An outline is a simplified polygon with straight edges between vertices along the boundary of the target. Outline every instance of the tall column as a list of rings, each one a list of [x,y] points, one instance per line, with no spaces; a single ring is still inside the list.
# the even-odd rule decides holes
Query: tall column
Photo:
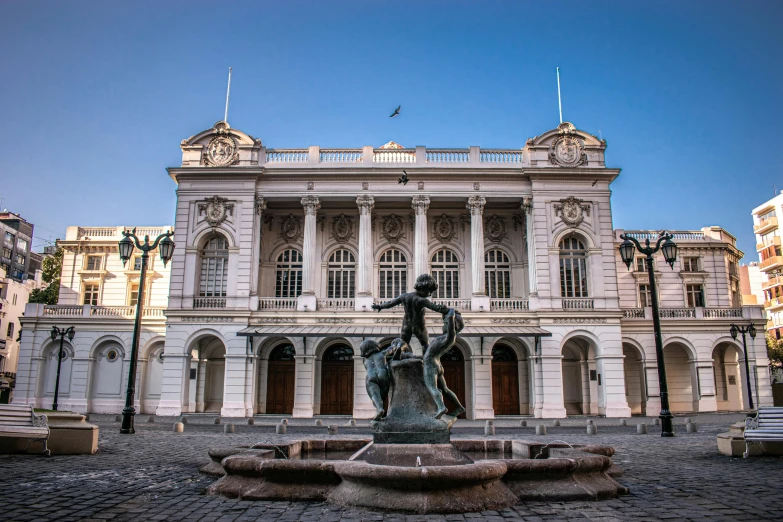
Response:
[[[265,197],[257,196],[255,200],[254,210],[253,231],[253,246],[251,264],[250,310],[258,310],[258,300],[257,298],[258,292],[260,265],[260,255],[262,238],[263,214],[267,207]]]
[[[316,311],[315,280],[315,271],[317,250],[316,245],[316,218],[317,212],[320,207],[320,203],[317,196],[305,196],[300,199],[305,212],[303,246],[303,260],[302,293],[297,300],[297,311]]]
[[[358,267],[356,283],[355,311],[371,311],[373,302],[372,289],[372,274],[373,258],[372,239],[371,216],[374,205],[374,200],[373,196],[367,195],[359,195],[356,200],[360,212],[359,229],[359,252]]]
[[[470,211],[471,219],[471,262],[472,284],[473,289],[471,303],[471,311],[475,312],[490,311],[490,301],[486,291],[485,276],[484,245],[483,220],[483,210],[487,200],[481,196],[475,195],[469,197],[466,208]]]
[[[429,259],[427,229],[427,213],[430,202],[430,197],[423,195],[417,195],[412,197],[412,208],[415,214],[415,229],[414,252],[414,279],[421,275],[429,272]]]
[[[529,306],[531,310],[535,310],[539,308],[538,301],[536,263],[535,234],[533,210],[533,200],[532,196],[524,196],[521,208],[525,216],[526,243],[527,249],[528,266],[529,288]]]

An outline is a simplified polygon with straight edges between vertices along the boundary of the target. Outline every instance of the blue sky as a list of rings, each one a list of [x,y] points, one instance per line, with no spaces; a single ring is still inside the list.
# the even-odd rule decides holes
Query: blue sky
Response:
[[[750,210],[783,188],[780,123],[783,119],[782,1],[525,1],[333,2],[294,0],[275,2],[214,1],[124,2],[3,0],[0,4],[0,117],[0,197],[3,205],[34,223],[40,239],[63,237],[66,225],[171,224],[174,218],[175,186],[164,170],[180,162],[179,142],[222,119],[227,68],[234,67],[229,124],[262,139],[268,147],[380,145],[391,139],[407,146],[521,148],[527,139],[558,124],[555,66],[561,67],[564,119],[608,141],[607,165],[624,169],[613,187],[613,219],[615,228],[692,229],[719,224],[737,236],[746,261],[757,260]],[[387,115],[401,103],[403,116],[390,120]]]

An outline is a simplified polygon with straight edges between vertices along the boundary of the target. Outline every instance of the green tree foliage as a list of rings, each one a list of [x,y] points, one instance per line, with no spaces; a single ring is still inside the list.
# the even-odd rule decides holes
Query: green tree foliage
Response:
[[[783,367],[783,340],[778,340],[767,335],[766,338],[768,357],[771,368],[778,368]]]
[[[46,257],[43,261],[42,272],[42,280],[49,284],[45,289],[36,289],[32,291],[28,302],[54,305],[58,302],[63,256],[63,250],[58,247],[54,255]]]

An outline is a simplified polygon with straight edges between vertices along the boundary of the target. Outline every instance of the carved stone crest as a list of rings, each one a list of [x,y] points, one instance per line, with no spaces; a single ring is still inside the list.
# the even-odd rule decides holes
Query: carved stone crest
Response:
[[[554,203],[553,207],[555,211],[555,216],[559,215],[564,223],[569,226],[576,227],[583,221],[585,215],[590,216],[590,205],[583,202],[584,201],[572,196]]]
[[[300,237],[301,231],[301,225],[300,218],[290,213],[288,216],[284,216],[281,220],[280,235],[283,239],[289,242],[295,241]]]
[[[506,235],[505,222],[503,218],[497,215],[492,215],[485,219],[485,227],[486,237],[495,242],[499,242],[503,240]]]
[[[391,243],[396,243],[402,238],[403,232],[403,223],[401,217],[395,214],[391,214],[383,218],[381,234],[384,238]]]
[[[225,221],[230,213],[233,213],[234,204],[225,199],[216,195],[198,204],[199,215],[204,212],[206,221],[208,222],[210,226],[215,227],[219,225]]]
[[[225,166],[234,164],[238,162],[238,147],[236,141],[230,134],[230,128],[226,122],[218,122],[214,127],[217,134],[208,144],[206,149],[206,153],[203,157],[204,164],[208,166]]]
[[[442,214],[434,220],[433,232],[435,237],[442,242],[450,242],[455,233],[455,226],[452,218],[444,214]]]
[[[551,145],[549,151],[549,160],[552,164],[564,167],[575,167],[587,163],[587,157],[582,143],[575,134],[576,129],[571,123],[565,122],[558,126],[559,135]]]
[[[336,241],[341,242],[347,241],[352,237],[353,225],[352,221],[353,221],[352,217],[341,214],[338,216],[334,217],[332,224],[332,235]]]

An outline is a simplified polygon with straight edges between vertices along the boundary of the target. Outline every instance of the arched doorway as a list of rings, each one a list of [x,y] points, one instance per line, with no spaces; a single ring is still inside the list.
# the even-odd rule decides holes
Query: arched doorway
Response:
[[[624,366],[624,371],[626,398],[629,407],[633,415],[646,415],[646,407],[645,386],[643,369],[641,355],[638,349],[631,345],[623,344]]]
[[[465,364],[463,355],[460,349],[455,346],[451,348],[448,352],[441,357],[441,361],[444,371],[444,378],[448,387],[454,393],[465,408],[467,408],[467,404],[465,398]],[[444,397],[444,402],[449,412],[453,411],[457,406],[447,398]],[[466,418],[466,414],[462,413],[458,418]]]
[[[47,409],[52,407],[56,380],[59,349],[59,343],[52,343],[44,350],[43,354],[42,369],[43,379],[41,380],[42,392],[39,396],[43,396],[40,406]],[[74,356],[73,348],[66,342],[63,347],[63,355],[60,367],[60,375],[58,395],[58,409],[65,409],[61,407],[70,396],[71,379],[73,358]]]
[[[163,343],[159,343],[151,348],[147,357],[145,369],[145,375],[143,387],[144,391],[142,396],[141,413],[155,414],[160,399],[162,379],[164,348]]]
[[[203,338],[198,342],[198,346],[192,349],[192,356],[190,382],[190,401],[195,403],[192,411],[199,412],[221,412],[223,402],[225,375],[225,348],[221,340],[211,335]]]
[[[743,393],[746,389],[741,382],[742,378],[739,363],[740,358],[737,348],[729,343],[720,343],[713,351],[712,357],[713,361],[713,373],[715,382],[717,407],[718,411],[739,411],[743,409]]]
[[[91,382],[89,412],[100,413],[120,413],[124,405],[123,396],[123,380],[126,373],[124,364],[125,354],[123,349],[117,342],[106,342],[97,348],[94,353],[94,360],[91,366],[92,371]]]
[[[351,415],[353,411],[354,372],[353,349],[345,344],[338,344],[327,349],[322,357],[321,368],[321,400],[320,415]]]
[[[492,349],[492,389],[494,414],[499,415],[520,415],[519,379],[519,371],[517,358],[512,348],[504,344],[497,343]]]
[[[664,347],[664,361],[669,397],[670,411],[683,413],[695,411],[694,404],[694,389],[692,376],[689,361],[689,355],[686,347],[677,343],[672,343]]]
[[[290,414],[293,410],[295,386],[295,348],[289,343],[276,346],[270,353],[267,374],[267,380],[266,413],[281,414]]]
[[[562,369],[563,391],[563,400],[567,415],[576,415],[585,413],[584,404],[589,405],[589,395],[585,398],[583,378],[583,360],[582,349],[573,343],[567,342],[563,349]]]

